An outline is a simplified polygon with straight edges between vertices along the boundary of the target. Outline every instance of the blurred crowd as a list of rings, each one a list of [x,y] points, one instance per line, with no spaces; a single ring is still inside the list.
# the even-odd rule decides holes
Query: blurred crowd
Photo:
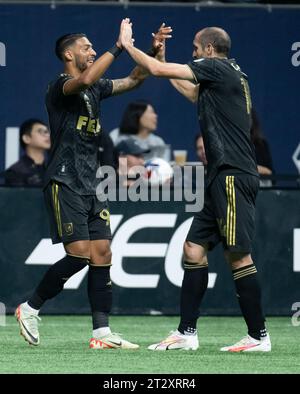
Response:
[[[104,132],[100,133],[99,142],[99,161],[101,165],[108,165],[114,167],[120,175],[133,176],[135,169],[154,159],[159,159],[172,164],[172,154],[171,145],[166,143],[157,133],[158,123],[158,116],[153,105],[148,100],[136,100],[128,104],[121,118],[119,126],[108,133]],[[45,122],[39,119],[33,118],[25,120],[21,125],[19,136],[22,153],[20,159],[10,167],[4,171],[3,175],[5,186],[34,187],[42,187],[46,168],[47,154],[51,144],[49,128]],[[268,176],[274,173],[271,151],[268,143],[263,133],[256,111],[252,109],[252,117],[251,138],[256,154],[258,172],[262,176]],[[197,160],[206,168],[207,162],[202,134],[197,132],[194,138],[195,144],[195,153]],[[272,186],[272,182],[268,180],[261,180],[261,186]],[[123,185],[128,186],[135,181],[129,180]],[[185,163],[188,157],[185,157],[181,165]],[[173,151],[173,155],[178,151]]]

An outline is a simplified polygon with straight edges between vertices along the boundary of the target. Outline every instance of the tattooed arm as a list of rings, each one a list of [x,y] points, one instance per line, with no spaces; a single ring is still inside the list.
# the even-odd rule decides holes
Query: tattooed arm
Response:
[[[131,74],[127,77],[120,79],[113,80],[113,89],[112,93],[113,95],[117,95],[131,90],[137,87],[146,79],[149,74],[147,70],[139,66],[137,66],[132,70]]]

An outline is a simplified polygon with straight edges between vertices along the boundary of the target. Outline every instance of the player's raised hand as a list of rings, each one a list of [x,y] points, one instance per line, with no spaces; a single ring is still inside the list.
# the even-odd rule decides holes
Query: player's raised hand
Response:
[[[155,52],[156,56],[159,60],[164,61],[165,59],[165,43],[166,39],[172,38],[172,28],[169,26],[165,26],[165,23],[162,23],[162,24],[156,33],[152,33],[153,40],[152,45],[153,48]]]
[[[126,18],[122,20],[122,21],[120,29],[120,34],[119,39],[121,43],[122,47],[126,48],[128,46],[132,46],[134,41],[134,40],[132,37],[132,23],[131,23],[129,18]]]
[[[153,39],[153,46],[156,47],[160,47],[163,42],[167,39],[172,37],[171,32],[172,34],[172,28],[169,26],[165,26],[165,23],[162,23],[162,24],[156,33],[152,33]]]

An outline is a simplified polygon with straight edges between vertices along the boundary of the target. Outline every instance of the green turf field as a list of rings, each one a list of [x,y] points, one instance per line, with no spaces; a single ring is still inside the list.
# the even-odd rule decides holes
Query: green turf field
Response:
[[[196,351],[178,351],[156,352],[147,350],[147,346],[163,338],[169,331],[177,327],[178,317],[171,317],[125,316],[111,317],[111,326],[114,331],[122,333],[125,338],[140,344],[141,348],[137,351],[111,350],[100,351],[88,349],[88,343],[91,325],[89,316],[44,316],[40,325],[41,343],[39,347],[29,346],[19,334],[19,329],[13,316],[7,316],[6,326],[0,328],[0,373],[148,373],[300,373],[300,327],[292,326],[290,318],[268,318],[268,326],[271,336],[273,349],[271,353],[233,354],[219,352],[219,348],[240,339],[245,332],[245,327],[241,318],[215,317],[204,317],[200,319],[198,326],[200,334],[200,348]]]

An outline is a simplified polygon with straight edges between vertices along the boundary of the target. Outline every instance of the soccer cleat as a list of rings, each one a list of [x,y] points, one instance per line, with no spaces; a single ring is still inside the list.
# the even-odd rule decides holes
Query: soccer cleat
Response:
[[[220,350],[222,351],[233,352],[270,352],[271,350],[271,343],[269,334],[267,334],[267,336],[262,338],[259,340],[255,339],[248,335],[235,344],[231,346],[222,347]]]
[[[111,333],[101,338],[92,338],[90,339],[89,348],[96,349],[104,350],[105,349],[124,349],[126,350],[129,349],[131,350],[138,349],[140,345],[134,344],[121,338],[119,334],[113,333]]]
[[[20,327],[20,333],[28,343],[33,345],[35,346],[39,345],[40,341],[38,329],[38,320],[42,320],[38,316],[29,312],[28,311],[24,305],[25,304],[20,304],[17,308],[15,312],[15,315]]]
[[[176,331],[172,331],[168,337],[159,343],[154,344],[149,346],[148,349],[151,350],[157,351],[178,350],[197,350],[199,346],[199,343],[197,334],[193,335],[187,335],[181,334],[177,329]]]

